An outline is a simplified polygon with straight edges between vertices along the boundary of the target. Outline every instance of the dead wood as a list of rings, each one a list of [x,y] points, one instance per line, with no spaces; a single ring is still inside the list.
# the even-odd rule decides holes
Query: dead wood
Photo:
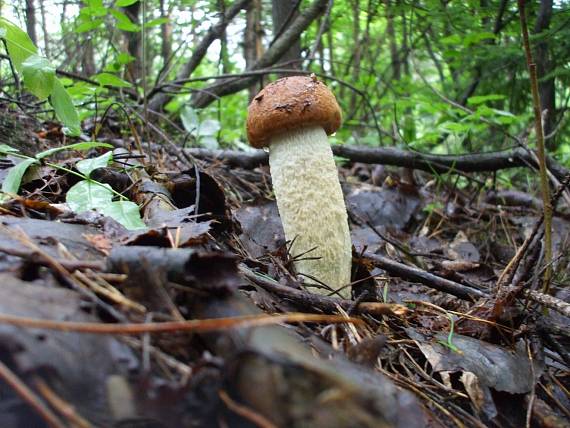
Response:
[[[435,155],[403,150],[391,147],[366,148],[362,147],[336,145],[332,147],[334,155],[348,159],[354,162],[389,165],[416,169],[434,173],[460,172],[464,173],[481,172],[492,172],[504,169],[525,167],[530,168],[536,168],[536,164],[531,154],[522,148],[516,148],[506,151],[486,153],[457,155]],[[188,154],[200,159],[214,159],[223,161],[231,166],[251,169],[268,163],[268,153],[261,150],[246,152],[227,150],[211,150],[199,148],[185,149]],[[548,158],[548,166],[551,172],[561,181],[570,171],[551,158]]]

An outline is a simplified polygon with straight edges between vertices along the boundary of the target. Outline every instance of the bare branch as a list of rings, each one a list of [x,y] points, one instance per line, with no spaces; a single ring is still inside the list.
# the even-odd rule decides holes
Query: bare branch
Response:
[[[176,80],[187,79],[199,65],[205,56],[210,45],[221,36],[229,23],[239,12],[249,4],[251,0],[237,0],[230,6],[216,24],[211,27],[203,38],[193,51],[192,55],[186,63],[181,68],[177,75]],[[150,100],[149,105],[149,109],[156,111],[161,111],[163,106],[172,98],[171,94],[152,92],[149,95]]]
[[[326,8],[329,0],[315,0],[309,7],[300,14],[263,55],[248,71],[260,69],[269,67],[279,61],[282,56],[309,26]],[[205,89],[209,92],[196,94],[192,99],[192,105],[197,108],[201,108],[205,107],[217,99],[208,93],[217,95],[219,97],[237,92],[253,84],[257,78],[254,76],[225,80],[213,84]]]

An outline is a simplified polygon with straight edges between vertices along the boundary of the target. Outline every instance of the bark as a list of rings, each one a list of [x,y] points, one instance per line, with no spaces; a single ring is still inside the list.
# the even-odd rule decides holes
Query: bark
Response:
[[[47,28],[46,13],[45,4],[45,0],[40,0],[39,5],[40,3],[41,20],[41,24],[44,42],[44,50],[45,56],[49,58],[50,56],[49,38],[49,34]]]
[[[465,106],[469,98],[474,95],[475,92],[480,83],[483,73],[483,65],[478,64],[473,71],[474,77],[461,95],[458,100],[458,104]],[[498,35],[504,27],[504,15],[508,4],[508,0],[501,0],[493,27],[492,31],[494,35]],[[490,45],[495,45],[495,40],[490,38],[486,43]],[[488,24],[488,19],[484,18],[482,21],[483,28],[486,28],[486,24]],[[486,7],[486,1],[482,0],[480,3],[481,7]]]
[[[249,71],[269,67],[273,65],[282,58],[283,55],[296,40],[298,40],[301,34],[326,8],[328,0],[315,0],[310,6],[299,15],[254,65]],[[229,79],[225,79],[209,86],[194,95],[191,102],[193,107],[198,108],[204,108],[219,97],[237,92],[248,87],[259,78],[256,76],[248,76]]]
[[[72,42],[69,37],[63,37],[62,40],[63,47],[65,54],[65,62],[69,71],[74,72],[78,72],[78,63],[75,61],[73,61],[74,54],[72,44]],[[66,22],[67,10],[69,4],[68,0],[64,0],[61,7],[60,21],[63,25]]]
[[[484,172],[492,172],[504,169],[525,167],[530,168],[538,168],[534,158],[526,150],[519,148],[508,151],[460,155],[436,155],[402,150],[391,147],[372,148],[352,146],[334,145],[332,149],[335,156],[346,158],[353,162],[388,165],[410,168],[435,173],[459,172],[463,173]],[[268,155],[266,151],[260,150],[249,152],[226,150],[187,149],[188,154],[201,159],[209,158],[227,162],[231,166],[236,166],[248,169],[252,169],[268,163]],[[570,170],[562,166],[551,158],[547,158],[547,164],[550,171],[558,180],[563,180],[566,175],[570,174]]]
[[[401,77],[401,68],[398,49],[395,32],[394,25],[394,17],[392,1],[388,0],[385,0],[386,15],[387,23],[386,32],[388,36],[389,41],[391,61],[392,73],[392,79],[399,81]]]
[[[83,75],[87,76],[91,76],[96,74],[96,68],[95,64],[93,43],[91,37],[86,36],[83,43],[83,47],[81,61],[81,67]]]
[[[246,17],[246,27],[244,35],[244,56],[246,64],[246,69],[250,69],[263,54],[263,47],[262,40],[263,32],[261,24],[261,0],[253,0],[247,8]],[[251,101],[258,91],[256,84],[249,87],[249,101]]]
[[[548,37],[541,37],[535,48],[535,60],[537,67],[540,101],[543,114],[543,132],[545,136],[550,135],[555,128],[556,118],[555,91],[555,78],[553,77],[546,79],[543,78],[554,70],[554,65],[549,52]],[[541,33],[549,29],[552,16],[553,0],[541,0],[534,29],[535,34]],[[547,149],[551,150],[556,147],[555,138],[550,138],[546,141]]]
[[[272,0],[272,13],[273,27],[274,41],[278,39],[288,27],[290,23],[294,21],[298,15],[299,0]],[[301,48],[300,39],[293,41],[293,42],[288,50],[284,52],[278,62],[286,63],[285,68],[300,69]]]
[[[170,10],[165,7],[165,0],[160,0],[160,9],[161,17],[169,19],[169,21],[165,23],[161,24],[161,55],[163,59],[163,64],[165,69],[170,60],[172,53],[172,24],[170,21]]]
[[[230,73],[230,65],[228,47],[227,33],[226,30],[227,24],[225,24],[220,37],[220,46],[221,44],[219,62],[221,65],[221,70],[222,74]],[[218,9],[222,17],[224,17],[226,12],[226,6],[224,0],[218,0]]]
[[[81,36],[82,41],[81,44],[81,48],[79,52],[79,60],[81,64],[81,71],[84,76],[91,76],[96,73],[96,69],[94,55],[94,50],[92,38],[88,34],[84,34],[86,35]],[[66,50],[70,49],[67,53],[68,57],[68,60],[70,60],[74,50],[73,46],[69,46]],[[86,7],[84,4],[80,7],[82,8]]]
[[[141,77],[144,70],[142,54],[142,47],[141,32],[130,32],[124,31],[123,33],[126,41],[128,53],[136,59],[128,65],[127,72],[130,82],[137,83]],[[141,2],[137,2],[124,8],[124,12],[134,24],[140,24],[140,18]]]
[[[360,74],[361,51],[360,28],[360,0],[353,0],[352,4],[353,12],[353,41],[354,47],[353,49],[354,53],[351,77],[353,83],[357,84]],[[349,107],[349,113],[350,117],[354,117],[357,98],[356,94],[351,92]]]
[[[26,29],[29,36],[33,43],[37,46],[36,20],[36,14],[34,0],[26,0]]]
[[[329,66],[331,75],[336,75],[336,67],[334,53],[334,38],[333,40],[334,35],[332,27],[331,14],[326,15],[328,31],[327,29],[327,45],[329,57]]]
[[[185,64],[181,68],[177,74],[176,80],[182,80],[188,78],[198,66],[206,54],[209,47],[216,39],[220,38],[229,22],[244,8],[252,1],[250,0],[236,0],[232,5],[228,7],[223,17],[214,25],[209,29],[205,35],[193,50],[193,54]],[[162,93],[149,94],[150,100],[149,105],[149,109],[153,111],[161,111],[165,104],[169,102],[173,95]]]

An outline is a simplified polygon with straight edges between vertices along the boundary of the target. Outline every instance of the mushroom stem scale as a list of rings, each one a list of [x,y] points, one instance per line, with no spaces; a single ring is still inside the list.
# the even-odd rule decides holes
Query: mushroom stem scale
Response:
[[[309,278],[314,278],[336,291],[350,283],[351,257],[351,244],[346,209],[331,148],[324,130],[321,126],[308,126],[283,132],[271,137],[269,144],[269,160],[274,191],[286,239],[292,242],[290,253],[295,260],[294,264],[297,273],[305,276],[305,283],[316,283]],[[339,290],[341,297],[350,298],[349,287]]]

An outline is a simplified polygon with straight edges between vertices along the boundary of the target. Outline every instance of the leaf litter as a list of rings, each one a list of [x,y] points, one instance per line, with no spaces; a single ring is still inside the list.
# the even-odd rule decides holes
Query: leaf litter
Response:
[[[423,172],[414,186],[400,180],[396,170],[382,183],[372,176],[348,175],[344,186],[354,247],[353,301],[310,293],[295,276],[265,167],[249,171],[217,162],[195,161],[194,167],[176,174],[150,170],[144,162],[124,171],[108,165],[95,171],[112,187],[121,175],[117,188],[140,206],[146,229],[129,230],[111,218],[90,211],[77,215],[62,205],[67,191],[79,181],[69,173],[48,168],[0,207],[0,344],[2,388],[0,426],[26,427],[45,426],[50,415],[63,426],[150,426],[154,427],[269,426],[329,427],[524,426],[528,412],[534,426],[568,426],[570,404],[568,366],[569,327],[566,289],[570,227],[564,212],[555,218],[555,282],[552,297],[538,293],[540,252],[532,245],[506,285],[497,290],[497,280],[531,230],[540,212],[527,194],[486,195],[468,187],[460,189],[443,182],[440,188]],[[156,164],[179,168],[175,158],[154,152]],[[102,155],[99,148],[88,159]]]

